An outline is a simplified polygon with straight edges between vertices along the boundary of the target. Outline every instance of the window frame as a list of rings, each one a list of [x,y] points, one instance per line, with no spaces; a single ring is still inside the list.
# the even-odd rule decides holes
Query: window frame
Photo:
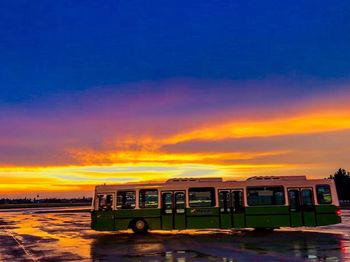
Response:
[[[214,187],[192,187],[188,189],[188,204],[190,208],[209,208],[216,207],[216,188]],[[210,206],[191,206],[191,199],[190,197],[192,192],[207,192],[205,191],[210,192]]]
[[[174,205],[174,193],[171,191],[162,191],[161,194],[161,209],[163,214],[171,214],[173,213]],[[169,208],[168,204],[169,205],[166,200],[170,200],[165,198],[167,197],[164,197],[168,195],[170,195],[171,206]]]
[[[180,191],[179,189],[179,191],[175,191],[174,194],[174,199],[173,204],[175,211],[176,214],[184,214],[186,210],[186,205],[187,201],[186,198],[187,194],[185,190]],[[184,200],[183,207],[184,208],[179,208],[177,200],[177,195],[180,195],[178,194],[182,194],[184,195],[183,202]]]
[[[300,189],[301,199],[301,207],[303,211],[314,211],[315,209],[316,204],[315,199],[315,194],[314,196],[315,191],[313,187],[303,187]],[[311,197],[311,203],[306,203],[304,200],[306,195],[304,195],[304,191],[305,193],[306,191],[310,191],[311,192],[309,196]]]
[[[106,211],[115,210],[116,208],[116,196],[115,192],[96,192],[95,197],[95,204],[94,209],[97,211]],[[108,209],[104,209],[104,208],[100,206],[100,202],[101,200],[99,196],[102,196],[100,195],[105,195],[107,200],[107,196],[110,195],[112,196],[112,203]]]
[[[317,204],[322,205],[331,205],[333,203],[333,199],[331,187],[329,184],[319,184],[315,186],[316,190],[316,194]],[[324,201],[323,204],[320,200],[319,193],[318,189],[322,187],[328,187],[330,196],[330,202],[325,203]]]
[[[125,189],[126,190],[122,189],[124,190],[118,190],[116,194],[116,210],[131,210],[136,209],[137,195],[137,194],[136,190],[129,189],[131,190]],[[118,199],[119,193],[124,193],[125,198],[126,197],[126,193],[130,193],[130,192],[134,193],[134,198],[135,196],[134,203],[133,202],[134,206],[135,207],[126,208],[120,207],[122,208],[118,208]]]
[[[244,189],[238,188],[240,189],[232,189],[230,192],[231,204],[232,212],[237,214],[239,213],[243,213],[245,209],[245,200]],[[240,192],[241,194],[241,202],[239,208],[240,209],[236,209],[235,200],[233,196],[233,194],[236,192]]]
[[[218,189],[218,206],[221,213],[227,213],[231,212],[232,204],[231,200],[232,194],[230,189]],[[221,199],[221,193],[225,193],[226,197],[226,206],[224,204],[222,207],[221,203],[221,200],[225,200],[225,199]]]
[[[286,204],[286,199],[285,186],[281,185],[272,185],[270,186],[250,186],[246,187],[246,202],[247,206],[251,207],[255,207],[272,206],[285,206]],[[283,194],[283,200],[282,204],[258,204],[252,205],[249,200],[249,196],[250,190],[254,190],[262,189],[263,187],[264,191],[268,189],[269,188],[281,188],[282,190],[276,192],[282,192]],[[274,201],[276,200],[275,195],[274,197],[275,191],[273,191]]]
[[[150,189],[139,189],[138,192],[138,208],[143,209],[155,209],[159,208],[160,201],[159,196],[159,190],[158,188],[154,189],[152,188],[148,188]],[[143,193],[143,192],[147,192],[148,191],[155,191],[157,192],[156,196],[157,194],[157,206],[146,207],[144,202],[144,204],[141,203],[143,203],[141,198]]]
[[[288,201],[288,205],[290,209],[290,211],[295,212],[300,212],[300,211],[302,207],[301,189],[302,188],[287,188]],[[295,199],[295,203],[291,204],[291,199],[290,192],[296,192]]]

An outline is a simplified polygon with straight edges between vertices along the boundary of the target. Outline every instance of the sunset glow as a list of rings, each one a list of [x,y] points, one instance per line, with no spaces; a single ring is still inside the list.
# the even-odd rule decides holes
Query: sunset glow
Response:
[[[2,38],[0,53],[2,63],[0,97],[0,197],[15,196],[90,196],[94,185],[104,183],[116,183],[152,180],[164,180],[175,177],[218,176],[228,179],[243,179],[258,175],[304,175],[317,178],[327,177],[339,168],[349,168],[350,142],[350,60],[348,31],[349,18],[345,14],[342,4],[316,8],[306,3],[278,8],[259,4],[186,4],[184,9],[176,5],[169,7],[163,3],[134,5],[126,1],[113,5],[84,5],[57,3],[53,2],[43,6],[32,4],[5,4],[0,19]]]
[[[99,110],[104,112],[101,118],[88,110],[86,114],[73,116],[68,112],[74,112],[74,108],[57,109],[48,115],[38,114],[29,118],[20,112],[16,113],[18,121],[3,116],[2,122],[6,123],[7,129],[18,130],[15,138],[11,132],[2,131],[2,144],[11,141],[12,151],[1,150],[2,164],[0,170],[2,181],[0,188],[5,195],[10,195],[15,192],[21,194],[68,195],[72,192],[82,192],[88,195],[94,185],[104,183],[120,183],[128,181],[157,180],[164,180],[174,177],[219,176],[228,179],[242,179],[256,175],[297,175],[304,174],[310,177],[326,177],[334,166],[341,165],[346,158],[344,154],[348,149],[337,150],[340,143],[350,143],[350,108],[346,105],[333,107],[349,96],[345,90],[340,93],[310,97],[300,102],[287,101],[276,108],[267,103],[260,110],[249,105],[238,108],[233,105],[208,109],[178,114],[166,113],[168,105],[153,105],[152,111],[136,109],[131,115],[129,109],[104,104],[103,96]],[[182,105],[187,98],[178,98],[170,104],[168,109]],[[30,148],[34,151],[32,155],[20,156]],[[327,96],[332,98],[328,105],[324,105],[324,101]],[[153,94],[144,96],[145,101],[150,101]],[[113,120],[114,112],[118,112],[119,118]],[[119,96],[112,94],[106,100],[114,96],[117,101]],[[123,111],[127,116],[122,119]],[[192,94],[189,88],[187,96]],[[58,115],[57,121],[51,121]],[[221,97],[213,97],[215,101]],[[92,145],[91,138],[95,141]],[[168,95],[163,92],[162,96]]]

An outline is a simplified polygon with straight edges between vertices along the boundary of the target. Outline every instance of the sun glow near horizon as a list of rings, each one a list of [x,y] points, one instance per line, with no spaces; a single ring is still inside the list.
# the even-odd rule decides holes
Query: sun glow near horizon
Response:
[[[0,164],[0,174],[2,181],[0,188],[0,195],[8,195],[16,192],[22,194],[38,192],[49,195],[54,193],[66,195],[70,192],[91,191],[96,184],[156,180],[164,180],[176,177],[191,177],[200,176],[223,177],[229,179],[243,179],[257,175],[306,175],[317,178],[327,177],[331,172],[346,162],[346,153],[350,153],[350,148],[341,146],[350,144],[350,106],[341,102],[350,95],[347,91],[332,96],[328,103],[329,96],[312,97],[301,102],[290,101],[278,106],[265,104],[263,111],[250,105],[243,107],[217,107],[214,111],[205,109],[205,118],[201,110],[176,114],[164,112],[164,105],[160,104],[160,109],[154,108],[151,112],[136,110],[131,116],[129,110],[116,107],[104,109],[102,104],[103,117],[77,116],[72,120],[68,110],[61,115],[58,123],[53,123],[51,119],[57,113],[35,121],[26,118],[21,123],[8,119],[1,120],[10,127],[25,130],[16,137],[9,133],[2,132],[2,144],[6,145],[13,142],[11,151],[2,150],[3,160]],[[119,110],[118,115],[123,116],[121,110],[125,110],[126,117],[113,122],[114,112]],[[168,108],[173,108],[177,103],[182,104],[181,99]],[[31,129],[27,128],[28,123]]]

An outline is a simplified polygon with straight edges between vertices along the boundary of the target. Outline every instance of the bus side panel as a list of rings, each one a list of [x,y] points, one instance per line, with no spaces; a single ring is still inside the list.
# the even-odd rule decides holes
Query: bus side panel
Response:
[[[214,216],[200,217],[196,216],[198,217],[188,217],[187,220],[187,228],[190,229],[211,228],[219,228],[219,218],[218,216]]]
[[[129,224],[131,220],[132,219],[126,218],[128,219],[116,218],[115,221],[115,230],[127,230],[129,228]]]
[[[159,209],[124,209],[116,211],[116,218],[137,218],[156,217],[160,217],[161,215],[161,210]]]
[[[197,207],[199,208],[192,208],[186,209],[187,223],[187,228],[191,229],[204,228],[220,228],[219,212],[218,208],[203,208]]]
[[[260,228],[267,227],[275,227],[290,226],[289,211],[288,206],[260,206],[258,207],[246,207],[245,211],[246,213],[246,227]]]
[[[174,228],[177,229],[185,229],[186,227],[186,215],[184,214],[175,214],[174,217]]]
[[[147,223],[150,230],[161,229],[161,221],[160,217],[156,218],[145,218],[145,220]]]
[[[316,219],[315,212],[313,211],[305,211],[303,212],[304,226],[307,226],[312,227],[316,226]]]
[[[316,218],[317,224],[318,226],[334,224],[341,223],[341,217],[337,215],[337,207],[333,205],[319,205],[317,206],[316,207]]]
[[[233,227],[236,228],[244,228],[245,226],[245,217],[244,213],[241,213],[237,214],[233,214]]]
[[[136,218],[141,218],[145,220],[147,222],[149,229],[161,229],[161,223],[160,219],[161,213],[160,209],[123,209],[115,211],[115,230],[121,230],[128,229],[129,226],[132,221]]]
[[[162,228],[160,229],[167,230],[171,230],[173,229],[173,225],[174,219],[172,214],[168,215],[164,215],[163,213],[162,218]]]
[[[133,219],[134,218],[123,219],[119,219],[121,218],[115,220],[115,230],[127,230],[129,227],[130,223]],[[147,222],[148,228],[152,230],[157,229],[161,229],[160,220],[160,218],[145,218],[143,219]]]
[[[114,212],[112,211],[95,211],[92,213],[93,219],[93,225],[95,230],[100,231],[113,231],[115,227],[114,224]]]
[[[290,225],[292,227],[298,227],[303,226],[303,220],[301,211],[299,212],[291,212],[290,215],[291,220]]]
[[[222,213],[221,215],[220,213],[220,218],[221,228],[232,228],[231,217],[231,213]]]

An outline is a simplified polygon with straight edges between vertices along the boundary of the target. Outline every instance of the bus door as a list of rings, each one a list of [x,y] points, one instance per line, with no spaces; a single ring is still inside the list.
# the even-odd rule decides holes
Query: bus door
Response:
[[[185,214],[186,204],[185,199],[186,199],[185,195],[185,191],[163,191],[162,194],[162,229],[168,230],[175,229],[186,229],[186,218]]]
[[[315,210],[315,206],[314,201],[313,192],[312,188],[301,188],[302,209],[304,224],[306,226],[316,226]]]
[[[245,226],[244,219],[244,215],[243,194],[243,190],[237,189],[238,190],[219,190],[219,200],[220,216],[221,228],[242,228]]]
[[[291,226],[316,226],[315,213],[315,207],[312,188],[288,188],[288,194],[290,209],[291,222]]]
[[[220,218],[220,227],[223,228],[231,228],[233,227],[232,222],[231,203],[231,197],[230,190],[219,190],[219,198]]]
[[[98,194],[96,199],[97,203],[97,208],[98,212],[96,217],[93,219],[94,227],[98,230],[115,230],[114,225],[115,221],[114,220],[115,198],[115,194],[114,192],[112,193],[106,193]]]
[[[236,228],[244,228],[245,226],[244,204],[243,199],[243,190],[239,189],[235,190],[231,190],[232,208],[232,213],[233,227]]]
[[[303,216],[302,212],[300,194],[300,190],[297,188],[288,188],[288,196],[289,202],[290,216],[291,222],[290,222],[292,227],[296,227],[304,225],[303,224]]]

